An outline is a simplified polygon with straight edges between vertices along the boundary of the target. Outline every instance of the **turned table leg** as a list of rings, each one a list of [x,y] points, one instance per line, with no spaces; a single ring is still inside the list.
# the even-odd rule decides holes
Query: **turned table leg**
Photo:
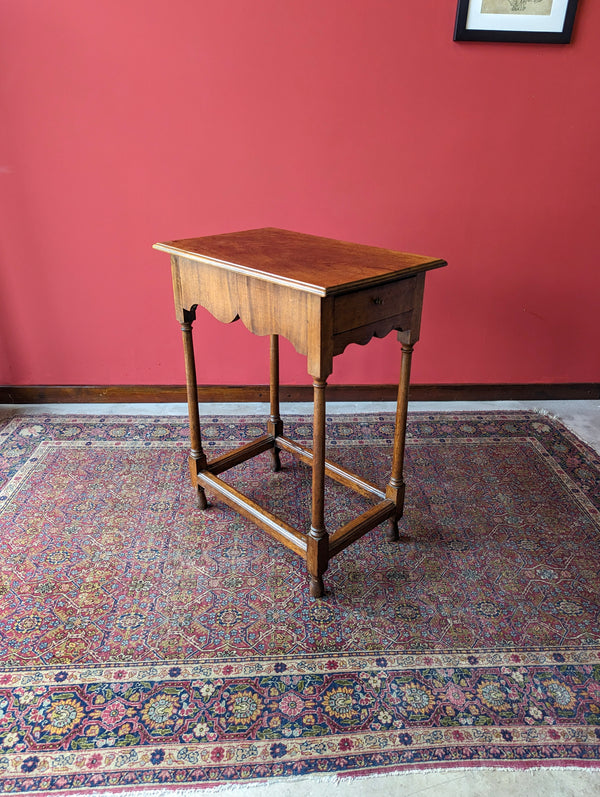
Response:
[[[184,321],[181,325],[183,340],[186,375],[187,399],[190,430],[190,442],[191,446],[188,460],[191,480],[193,485],[197,490],[198,507],[204,510],[207,506],[206,494],[203,487],[198,483],[197,476],[198,472],[206,468],[207,460],[202,448],[200,424],[198,405],[195,361],[192,332],[192,325],[195,318],[195,310],[184,311]]]
[[[324,591],[323,574],[327,569],[329,554],[329,540],[324,521],[324,488],[325,466],[325,411],[326,405],[325,398],[326,380],[313,380],[314,396],[313,455],[312,472],[312,507],[311,528],[308,535],[307,544],[307,566],[310,577],[309,589],[311,597],[319,598],[323,596]]]
[[[391,475],[389,482],[386,488],[386,497],[394,501],[396,505],[396,514],[390,521],[388,540],[393,541],[399,539],[398,521],[402,517],[403,511],[405,491],[405,484],[403,478],[403,467],[405,451],[405,443],[408,409],[408,398],[411,363],[413,347],[412,343],[402,342],[402,352],[401,371],[398,391],[395,430]]]
[[[268,424],[268,432],[275,437],[283,434],[283,423],[280,416],[279,397],[279,336],[274,334],[270,336],[270,416]],[[280,450],[276,445],[271,449],[272,463],[272,468],[275,473],[281,471]]]

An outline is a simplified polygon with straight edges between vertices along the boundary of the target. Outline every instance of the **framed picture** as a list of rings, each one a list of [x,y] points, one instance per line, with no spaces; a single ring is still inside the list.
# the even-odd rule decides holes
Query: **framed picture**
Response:
[[[456,41],[534,42],[539,43],[568,43],[571,37],[577,4],[577,0],[458,0],[454,39]]]

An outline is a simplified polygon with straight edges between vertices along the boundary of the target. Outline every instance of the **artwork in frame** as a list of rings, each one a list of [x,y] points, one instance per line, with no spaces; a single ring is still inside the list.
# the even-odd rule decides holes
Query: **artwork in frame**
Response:
[[[539,43],[570,43],[577,4],[577,0],[458,0],[454,40],[460,41],[530,42]]]

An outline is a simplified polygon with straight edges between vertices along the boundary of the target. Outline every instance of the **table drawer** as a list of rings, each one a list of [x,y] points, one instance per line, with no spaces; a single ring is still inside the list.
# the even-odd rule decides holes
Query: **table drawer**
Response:
[[[336,296],[334,306],[333,330],[335,334],[360,327],[407,312],[413,308],[416,281],[413,277],[396,282],[383,284],[347,294]]]

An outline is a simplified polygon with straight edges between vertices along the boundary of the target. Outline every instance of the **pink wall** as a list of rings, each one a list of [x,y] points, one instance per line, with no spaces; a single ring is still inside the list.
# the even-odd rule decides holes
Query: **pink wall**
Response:
[[[451,266],[428,276],[421,341],[414,360],[414,382],[579,382],[600,380],[598,226],[600,218],[600,4],[581,0],[571,46],[453,43],[455,1],[329,0],[105,0],[95,3],[84,0],[0,0],[0,382],[7,384],[155,384],[183,382],[180,334],[173,315],[168,257],[151,249],[153,241],[265,226],[275,226],[447,258]],[[238,323],[225,327],[202,314],[196,324],[201,383],[235,384],[267,382],[267,339],[251,337]],[[395,382],[399,348],[393,336],[365,347],[351,346],[336,362],[332,382]],[[282,382],[305,383],[304,360],[285,344]]]

